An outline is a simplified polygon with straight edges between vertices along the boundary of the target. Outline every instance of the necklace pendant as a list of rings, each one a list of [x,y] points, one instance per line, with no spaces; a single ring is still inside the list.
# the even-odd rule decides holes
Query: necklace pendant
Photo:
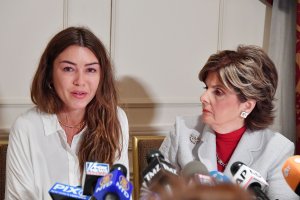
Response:
[[[223,162],[219,157],[217,153],[216,155],[217,161],[218,164],[225,168],[226,168],[227,164],[228,163]]]

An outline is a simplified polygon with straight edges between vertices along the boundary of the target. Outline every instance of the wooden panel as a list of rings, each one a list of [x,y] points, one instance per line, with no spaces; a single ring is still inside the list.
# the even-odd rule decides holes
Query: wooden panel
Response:
[[[149,152],[149,150],[154,149],[158,149],[160,146],[165,136],[160,136],[149,135],[145,136],[133,136],[132,142],[133,144],[133,171],[134,191],[134,199],[139,199],[139,192],[141,185],[143,181],[142,175],[142,171],[147,167],[146,157]]]
[[[0,199],[4,199],[5,195],[5,188],[6,172],[6,160],[7,148],[7,144],[1,144],[0,142]]]

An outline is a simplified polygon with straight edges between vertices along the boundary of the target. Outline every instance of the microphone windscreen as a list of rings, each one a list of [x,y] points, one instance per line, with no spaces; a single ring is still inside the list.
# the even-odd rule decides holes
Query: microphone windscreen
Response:
[[[239,161],[238,161],[234,163],[233,163],[230,168],[231,174],[234,174],[232,175],[236,174],[236,173],[241,167],[242,166],[245,164]]]
[[[93,196],[94,199],[99,200],[117,199],[120,200],[130,200],[133,187],[133,186],[126,178],[121,170],[116,169],[111,172],[103,177],[98,179],[95,190]],[[113,166],[112,169],[114,168]]]
[[[218,171],[210,171],[209,173],[211,177],[213,177],[217,183],[232,183],[230,179],[224,174]]]
[[[294,155],[296,156],[289,157],[285,162],[282,168],[282,172],[285,179],[288,184],[293,191],[299,196],[300,196],[300,156],[298,155]]]
[[[117,163],[118,164],[114,164],[111,169],[110,172],[115,171],[113,170],[118,170],[122,172],[125,177],[127,176],[127,169],[124,165]]]
[[[207,185],[214,185],[216,184],[215,180],[211,177],[207,169],[203,163],[199,161],[191,161],[191,162],[184,166],[183,170],[181,172],[182,175],[186,181],[188,185],[194,184]]]
[[[194,174],[198,174],[207,175],[209,176],[209,172],[205,165],[202,162],[198,161],[192,161],[190,162],[184,166],[184,167],[181,172],[184,177],[190,177],[194,175]]]
[[[151,150],[150,150],[148,154],[147,153],[146,158],[147,164],[149,164],[156,158],[164,159],[164,157],[160,151],[158,150],[153,149]]]

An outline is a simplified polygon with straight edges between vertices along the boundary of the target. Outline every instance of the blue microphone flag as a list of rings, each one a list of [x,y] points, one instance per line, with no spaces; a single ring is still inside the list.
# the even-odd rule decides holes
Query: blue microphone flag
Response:
[[[106,195],[111,194],[118,196],[120,200],[129,200],[133,189],[133,185],[129,182],[120,170],[115,170],[101,178],[98,179],[93,196],[98,200],[101,199],[105,199]]]

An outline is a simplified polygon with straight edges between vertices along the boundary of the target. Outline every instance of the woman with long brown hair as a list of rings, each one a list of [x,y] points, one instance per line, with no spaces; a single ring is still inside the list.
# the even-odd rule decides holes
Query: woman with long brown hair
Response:
[[[31,99],[36,106],[17,118],[10,131],[7,160],[6,199],[51,199],[47,191],[57,182],[76,186],[80,185],[85,162],[90,161],[112,164],[120,163],[128,167],[128,122],[125,112],[119,107],[113,71],[110,59],[102,42],[87,28],[79,27],[70,27],[58,33],[51,39],[42,55],[31,86]]]

